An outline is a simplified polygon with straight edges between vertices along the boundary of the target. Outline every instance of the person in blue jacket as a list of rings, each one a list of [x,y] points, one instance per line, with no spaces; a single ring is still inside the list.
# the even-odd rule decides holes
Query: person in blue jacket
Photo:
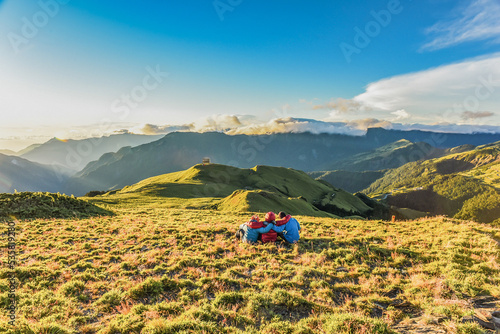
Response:
[[[237,238],[244,242],[251,243],[256,243],[258,240],[260,234],[266,233],[270,231],[275,225],[270,222],[266,227],[263,222],[259,221],[259,217],[253,216],[249,222],[240,225],[239,229],[236,234]]]
[[[278,213],[280,220],[276,220],[276,225],[272,229],[282,238],[287,242],[292,244],[297,243],[300,238],[299,230],[300,232],[301,228],[299,223],[296,219],[291,217],[291,215],[287,215],[283,212]]]

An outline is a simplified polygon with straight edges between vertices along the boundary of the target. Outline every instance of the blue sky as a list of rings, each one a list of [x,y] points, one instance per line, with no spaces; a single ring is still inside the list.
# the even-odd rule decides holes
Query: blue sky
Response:
[[[42,141],[51,137],[84,137],[125,129],[141,132],[148,123],[161,131],[172,125],[191,124],[192,129],[240,127],[244,129],[264,126],[276,118],[314,119],[326,122],[350,122],[372,119],[371,124],[387,123],[418,124],[500,125],[500,3],[496,0],[437,0],[331,1],[193,0],[175,1],[5,0],[0,2],[0,102],[0,147],[18,149],[28,143]]]

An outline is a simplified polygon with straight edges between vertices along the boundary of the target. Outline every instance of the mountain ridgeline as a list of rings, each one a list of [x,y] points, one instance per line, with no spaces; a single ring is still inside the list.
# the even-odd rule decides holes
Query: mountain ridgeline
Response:
[[[432,215],[442,214],[461,219],[469,219],[486,223],[500,223],[500,142],[481,146],[469,151],[458,153],[453,153],[441,158],[408,163],[401,167],[386,172],[384,176],[373,183],[363,192],[371,196],[385,199],[389,205],[426,212]]]
[[[0,154],[0,193],[13,193],[16,191],[28,191],[35,192],[39,191],[52,192],[59,192],[63,188],[64,184],[68,177],[66,173],[60,171],[60,169],[55,170],[49,166],[35,163],[19,157],[11,156]]]
[[[304,172],[281,167],[259,166],[248,169],[242,169],[225,165],[210,164],[205,166],[199,164],[186,170],[152,177],[118,191],[113,191],[100,196],[93,197],[88,200],[98,203],[105,203],[124,202],[133,203],[134,208],[142,203],[178,208],[203,209],[238,212],[255,212],[284,211],[296,215],[304,215],[326,217],[341,217],[354,216],[368,218],[380,218],[373,217],[374,209],[359,198],[341,189],[334,187],[326,182],[314,180]]]
[[[72,171],[74,173],[81,170],[90,162],[98,159],[104,154],[110,152],[116,152],[121,148],[127,146],[136,146],[151,142],[159,139],[163,136],[155,135],[157,136],[140,135],[125,133],[127,134],[117,134],[103,137],[78,140],[61,140],[54,138],[42,144],[32,145],[26,149],[17,153],[18,156],[31,161]]]
[[[236,135],[232,136],[221,133],[204,133],[178,132],[169,134],[157,141],[132,148],[126,147],[117,152],[103,155],[99,160],[91,162],[81,171],[68,181],[65,192],[80,195],[92,190],[106,190],[122,188],[149,177],[186,169],[202,161],[203,157],[209,157],[215,163],[247,168],[258,165],[281,166],[306,171],[325,171],[343,168],[351,170],[373,170],[398,167],[410,161],[430,158],[444,155],[443,150],[462,145],[473,143],[486,144],[500,139],[500,134],[442,134],[418,131],[396,131],[380,129],[369,129],[365,136],[353,136],[334,134],[293,133],[265,135]],[[393,145],[376,152],[370,152],[389,144]],[[406,137],[413,138],[410,143]]]

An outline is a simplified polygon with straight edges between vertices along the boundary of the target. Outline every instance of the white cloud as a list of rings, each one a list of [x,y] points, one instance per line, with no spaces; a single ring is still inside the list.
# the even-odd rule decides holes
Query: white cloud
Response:
[[[491,42],[500,43],[500,2],[497,0],[473,0],[464,8],[460,8],[456,11],[457,15],[447,20],[440,21],[426,30],[427,34],[431,36],[432,40],[421,47],[422,51],[431,51],[445,48],[457,45],[465,42],[491,40]]]
[[[466,111],[477,112],[481,110],[500,110],[500,54],[494,54],[487,57],[477,58],[459,63],[443,66],[419,72],[401,75],[385,79],[372,83],[366,88],[366,92],[357,96],[353,100],[363,105],[367,108],[376,111],[396,112],[403,109],[412,115],[412,119],[430,123],[438,121],[460,121],[460,114]],[[491,121],[500,121],[492,117]]]
[[[407,110],[401,109],[396,111],[391,113],[391,114],[396,116],[396,119],[397,121],[407,119],[411,117],[411,114],[406,111]]]
[[[188,125],[173,126],[169,125],[164,125],[144,124],[131,130],[132,133],[139,133],[147,135],[149,135],[166,134],[177,131],[188,131],[192,129],[192,127]]]
[[[267,122],[255,122],[252,124],[235,128],[226,132],[229,134],[251,134],[253,135],[275,133],[293,133],[310,132],[315,134],[324,133],[341,133],[359,135],[363,134],[364,131],[351,127],[347,127],[345,123],[337,122],[326,122],[310,119],[287,117],[285,118],[277,118]]]
[[[277,118],[267,122],[262,121],[252,118],[250,122],[241,122],[242,116],[239,124],[234,123],[232,128],[226,128],[223,132],[230,135],[244,134],[249,135],[259,135],[277,133],[298,133],[309,132],[315,134],[325,133],[334,134],[342,134],[359,136],[364,135],[369,128],[381,127],[386,129],[405,130],[417,130],[441,132],[472,133],[477,132],[500,133],[500,126],[484,125],[472,125],[464,124],[460,125],[449,123],[440,123],[431,125],[423,124],[405,124],[397,123],[386,120],[381,120],[373,118],[359,119],[348,121],[325,121],[312,119],[287,117],[285,118]],[[171,129],[176,126],[167,126],[149,125],[153,128],[167,128]],[[205,132],[203,129],[197,129],[193,127],[190,131]],[[401,114],[404,114],[405,110],[400,110]],[[223,119],[222,115],[218,115]]]
[[[195,121],[192,125],[193,129],[200,132],[217,131],[224,131],[238,127],[242,125],[240,119],[235,115],[218,114],[214,115]]]

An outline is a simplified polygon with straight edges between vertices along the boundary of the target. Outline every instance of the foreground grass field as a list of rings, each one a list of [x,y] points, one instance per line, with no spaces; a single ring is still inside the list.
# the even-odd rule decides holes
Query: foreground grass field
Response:
[[[7,325],[8,289],[6,255],[2,252],[0,276],[0,332],[5,333],[244,333],[394,333],[399,325],[418,317],[425,323],[450,333],[482,333],[481,327],[473,323],[463,323],[462,319],[474,313],[469,299],[482,295],[500,297],[500,250],[495,239],[500,239],[500,229],[486,225],[439,217],[405,222],[390,222],[298,217],[304,230],[299,244],[292,247],[280,245],[249,245],[234,242],[233,236],[239,224],[247,220],[248,214],[230,214],[218,212],[160,208],[147,210],[120,208],[116,216],[78,220],[39,220],[17,222],[17,246],[19,253],[16,274],[20,284],[16,291],[18,303],[16,327]]]

